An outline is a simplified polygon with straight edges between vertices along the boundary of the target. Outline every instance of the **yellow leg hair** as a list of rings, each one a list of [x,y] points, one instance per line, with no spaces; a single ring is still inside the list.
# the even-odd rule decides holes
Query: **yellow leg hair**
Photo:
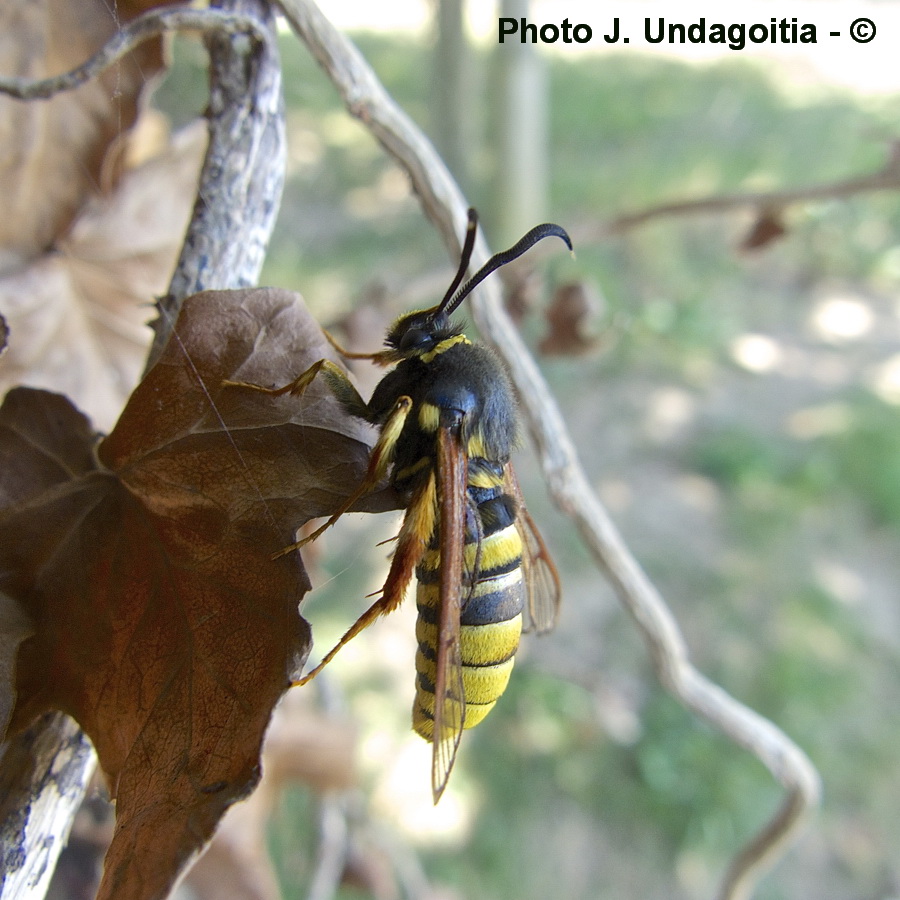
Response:
[[[371,453],[367,473],[363,480],[357,488],[328,520],[311,534],[275,553],[273,559],[287,554],[304,546],[314,540],[336,523],[339,518],[349,510],[351,506],[372,489],[385,477],[388,468],[393,459],[394,449],[406,419],[412,407],[412,400],[407,396],[401,396],[396,402],[387,420]]]
[[[318,674],[334,657],[340,649],[374,622],[379,616],[387,614],[396,609],[402,601],[417,564],[422,555],[433,528],[436,514],[436,490],[435,477],[433,471],[430,476],[414,495],[401,528],[396,549],[393,556],[390,569],[379,599],[366,610],[344,635],[339,642],[314,669],[297,681],[295,685],[304,685]]]
[[[273,396],[280,396],[286,394],[301,396],[318,374],[323,373],[331,377],[327,380],[338,379],[352,386],[345,372],[334,361],[323,359],[316,362],[292,381],[278,388],[268,387],[248,382],[226,380],[222,382],[224,385],[247,388]]]

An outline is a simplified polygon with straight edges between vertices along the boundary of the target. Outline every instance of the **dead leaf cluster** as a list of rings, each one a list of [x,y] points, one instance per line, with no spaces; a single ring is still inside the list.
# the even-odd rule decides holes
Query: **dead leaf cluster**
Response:
[[[275,703],[298,673],[310,646],[309,631],[297,608],[309,584],[297,554],[273,560],[271,554],[292,541],[296,526],[335,507],[361,478],[369,453],[367,426],[346,416],[326,389],[314,383],[303,397],[266,397],[248,388],[222,385],[227,380],[279,385],[331,350],[296,295],[273,289],[199,294],[187,301],[167,351],[136,389],[110,436],[100,439],[87,419],[63,396],[24,387],[10,391],[0,411],[0,589],[23,610],[33,631],[19,646],[14,681],[2,685],[12,710],[10,728],[16,731],[50,708],[73,715],[92,739],[117,805],[117,822],[101,896],[134,896],[135,884],[164,891],[184,861],[205,843],[225,809],[256,784],[262,738]],[[366,498],[366,509],[390,506],[393,499],[385,491]]]
[[[49,709],[68,712],[92,739],[117,809],[100,896],[163,896],[191,856],[204,846],[225,810],[257,784],[263,735],[278,699],[300,670],[310,646],[309,628],[297,608],[310,583],[298,555],[271,560],[309,518],[331,512],[360,480],[372,440],[365,425],[350,419],[326,391],[314,384],[302,398],[271,398],[223,381],[283,384],[331,350],[298,297],[281,291],[212,292],[186,300],[167,349],[135,390],[147,352],[152,301],[167,287],[192,208],[207,138],[202,122],[171,139],[157,117],[145,110],[148,87],[164,65],[164,45],[159,38],[146,41],[95,80],[44,101],[26,103],[0,96],[0,184],[8,214],[0,225],[0,384],[6,393],[0,421],[0,736],[20,733]],[[113,8],[99,0],[15,0],[0,9],[0,43],[0,73],[35,78],[57,75],[86,60],[127,21],[159,2],[118,2]],[[349,779],[347,737],[317,780]],[[385,491],[366,498],[364,508],[396,506],[395,499]]]
[[[140,374],[150,337],[146,324],[154,295],[165,291],[190,213],[206,140],[202,123],[171,139],[159,129],[159,119],[145,109],[147,93],[164,66],[164,46],[160,38],[147,41],[97,79],[41,102],[23,102],[0,95],[0,191],[6,212],[0,224],[0,310],[10,331],[9,349],[0,362],[0,390],[23,384],[66,392],[103,429],[110,429]],[[0,73],[38,78],[66,71],[91,55],[126,21],[154,3],[120,2],[113,9],[101,0],[11,1],[0,6],[0,35]]]

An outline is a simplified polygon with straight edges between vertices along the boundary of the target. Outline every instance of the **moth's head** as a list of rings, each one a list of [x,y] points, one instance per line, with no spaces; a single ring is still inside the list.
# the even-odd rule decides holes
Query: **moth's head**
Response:
[[[447,338],[460,334],[462,330],[461,326],[451,323],[449,316],[437,307],[411,312],[399,318],[389,330],[385,340],[387,347],[396,354],[398,359],[406,359],[421,356],[429,352]]]
[[[421,356],[429,352],[447,338],[460,334],[462,329],[450,323],[450,316],[475,287],[495,270],[519,257],[537,242],[549,236],[559,236],[572,251],[572,243],[566,231],[558,225],[545,224],[534,227],[508,250],[494,255],[463,285],[462,281],[468,269],[475,243],[477,228],[477,214],[471,207],[468,212],[468,223],[459,266],[453,281],[439,304],[431,309],[416,311],[403,316],[394,323],[386,337],[387,350],[383,355],[384,361],[395,361]]]

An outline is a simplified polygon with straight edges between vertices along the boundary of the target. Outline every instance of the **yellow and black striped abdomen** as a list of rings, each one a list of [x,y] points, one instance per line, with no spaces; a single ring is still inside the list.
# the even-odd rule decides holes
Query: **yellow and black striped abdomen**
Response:
[[[525,589],[522,564],[522,543],[515,520],[515,508],[512,499],[503,493],[500,484],[488,488],[469,485],[470,508],[479,520],[477,527],[467,529],[463,568],[468,574],[463,585],[459,640],[465,708],[464,728],[472,728],[487,715],[507,686],[522,629]],[[439,535],[435,534],[425,555],[416,570],[418,619],[416,629],[418,643],[416,693],[413,710],[413,729],[428,741],[432,740],[439,609],[440,575]]]

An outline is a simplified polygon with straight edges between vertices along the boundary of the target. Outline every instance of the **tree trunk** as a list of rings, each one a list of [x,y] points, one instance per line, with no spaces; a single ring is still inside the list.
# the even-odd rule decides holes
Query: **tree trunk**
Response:
[[[467,102],[472,90],[471,71],[471,56],[465,34],[464,17],[465,0],[436,0],[434,27],[434,59],[432,77],[432,113],[431,132],[435,143],[448,167],[462,186],[468,188],[470,171],[469,163],[474,133],[474,124],[472,120],[472,105]]]
[[[547,187],[547,91],[545,66],[534,44],[522,42],[516,37],[496,46],[493,87],[490,95],[494,177],[489,216],[493,243],[505,247],[535,224],[545,218]],[[502,0],[500,16],[518,19],[528,17],[530,0]]]

